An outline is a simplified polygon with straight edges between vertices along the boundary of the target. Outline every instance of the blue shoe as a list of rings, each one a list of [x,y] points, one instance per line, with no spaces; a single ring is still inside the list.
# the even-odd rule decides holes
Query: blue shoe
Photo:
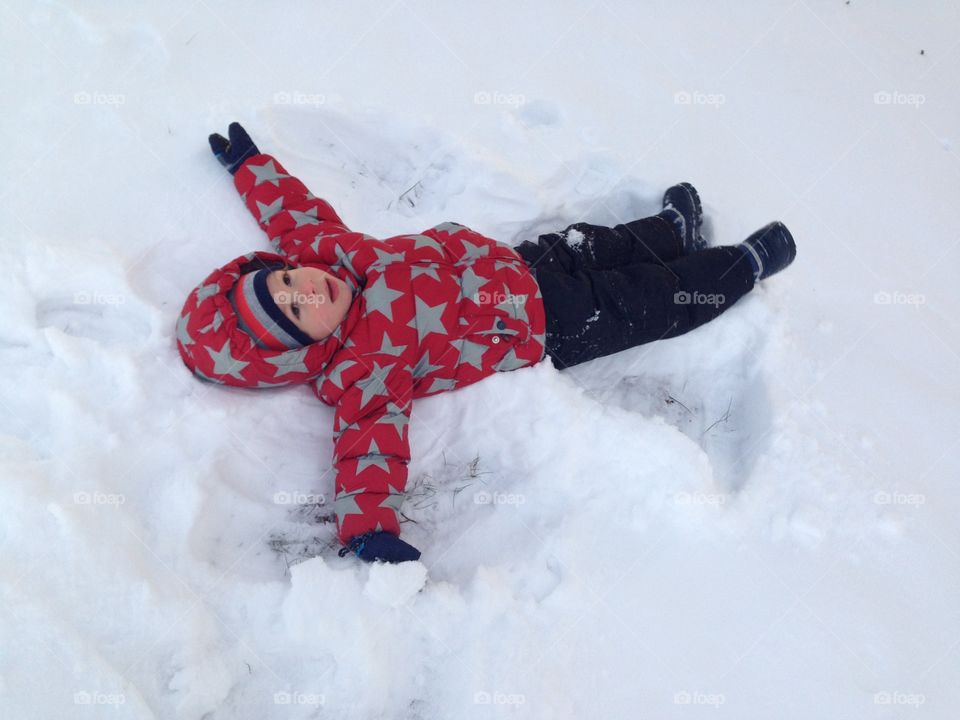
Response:
[[[685,254],[705,248],[707,243],[700,233],[700,228],[703,222],[700,198],[695,188],[690,183],[684,182],[668,188],[663,197],[663,211],[659,214],[673,223],[682,239]]]
[[[796,247],[792,235],[783,223],[779,221],[774,221],[756,231],[738,245],[744,252],[753,267],[756,280],[763,280],[775,274],[790,265],[796,257]]]

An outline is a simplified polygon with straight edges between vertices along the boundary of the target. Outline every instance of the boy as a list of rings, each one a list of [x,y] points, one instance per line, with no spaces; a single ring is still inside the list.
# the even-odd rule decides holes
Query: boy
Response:
[[[235,185],[277,253],[253,251],[212,272],[188,297],[177,325],[177,345],[184,363],[201,379],[235,386],[261,388],[309,382],[318,399],[334,407],[335,510],[342,555],[351,551],[364,560],[396,562],[419,559],[420,552],[399,538],[398,513],[404,496],[409,458],[408,424],[412,399],[469,385],[491,374],[536,364],[547,354],[560,369],[661,338],[682,334],[719,315],[761,280],[789,265],[796,253],[792,237],[782,223],[771,223],[737,246],[704,248],[700,200],[689,183],[669,188],[660,214],[611,228],[580,223],[512,249],[456,223],[447,222],[420,233],[379,240],[348,229],[329,204],[316,197],[269,155],[261,154],[243,128],[233,122],[227,139],[214,133],[209,139],[213,153],[234,177]]]

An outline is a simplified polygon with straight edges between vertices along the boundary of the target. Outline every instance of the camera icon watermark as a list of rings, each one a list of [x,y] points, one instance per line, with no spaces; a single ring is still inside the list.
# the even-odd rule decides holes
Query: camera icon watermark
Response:
[[[725,695],[717,693],[706,693],[698,691],[693,691],[683,690],[675,693],[673,700],[674,704],[679,705],[698,705],[709,706],[717,708],[724,704],[726,700]]]
[[[674,303],[680,305],[710,305],[717,307],[725,303],[725,296],[721,293],[702,293],[698,291],[691,292],[685,291],[680,291],[674,294]]]
[[[524,94],[514,93],[505,93],[497,91],[478,91],[474,93],[473,100],[474,104],[479,105],[501,105],[515,107],[525,104],[526,100]]]
[[[724,505],[728,499],[728,494],[720,493],[690,492],[682,491],[674,494],[674,504],[684,506],[711,506],[718,507]]]
[[[508,505],[519,506],[526,503],[526,496],[518,493],[509,493],[485,491],[481,491],[474,494],[474,503],[478,505]]]
[[[73,694],[73,701],[75,705],[112,705],[116,706],[125,704],[125,695],[122,693],[106,693],[95,691],[80,691]]]
[[[117,106],[124,105],[126,101],[125,94],[82,91],[74,92],[73,101],[75,105],[108,105]]]
[[[524,704],[526,701],[525,695],[520,693],[507,693],[499,691],[490,691],[482,690],[474,693],[473,700],[474,704],[483,705],[497,705],[518,706]]]
[[[123,294],[117,293],[105,293],[97,291],[78,291],[74,293],[73,303],[80,305],[120,305],[126,302],[126,298]]]
[[[674,93],[673,99],[674,105],[683,105],[706,106],[718,109],[726,103],[726,96],[722,93],[712,93],[696,90],[692,91],[684,90],[679,90]]]
[[[875,705],[888,705],[909,706],[918,708],[926,702],[926,698],[924,694],[918,693],[909,693],[898,691],[881,691],[874,694],[873,701]]]
[[[877,491],[873,497],[873,502],[878,505],[912,506],[917,507],[924,505],[926,502],[926,495],[919,493],[909,493],[882,491]]]
[[[880,305],[905,305],[917,307],[926,304],[926,295],[919,293],[910,293],[894,290],[896,291],[879,291],[874,293],[873,298],[874,303]]]
[[[276,105],[306,105],[319,106],[326,103],[326,98],[324,94],[318,93],[309,93],[293,90],[295,91],[279,91],[274,94],[272,102]]]
[[[274,704],[279,705],[298,705],[317,706],[325,704],[325,695],[321,693],[313,693],[281,691],[276,691],[273,695]]]
[[[109,493],[80,491],[73,494],[74,503],[78,505],[102,505],[118,507],[126,503],[125,495]]]
[[[273,500],[274,504],[283,505],[322,505],[326,503],[325,494],[307,493],[299,491],[279,491],[273,495]]]
[[[881,90],[874,93],[873,98],[874,105],[893,105],[910,106],[917,109],[927,101],[925,95],[918,93],[905,93],[894,90],[892,91]]]

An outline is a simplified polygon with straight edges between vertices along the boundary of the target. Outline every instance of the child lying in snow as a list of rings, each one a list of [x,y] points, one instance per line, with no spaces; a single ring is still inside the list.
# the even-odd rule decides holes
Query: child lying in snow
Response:
[[[349,229],[327,202],[314,196],[272,157],[261,153],[238,123],[232,123],[228,140],[214,133],[209,140],[213,152],[234,176],[234,184],[277,253],[253,251],[212,272],[188,297],[177,325],[177,345],[184,363],[201,379],[235,386],[261,388],[309,382],[318,399],[334,407],[335,508],[339,540],[363,560],[418,560],[420,552],[400,539],[398,514],[404,495],[409,457],[408,422],[413,399],[469,385],[491,374],[536,364],[546,355],[561,369],[655,340],[681,335],[721,314],[760,281],[792,263],[797,249],[784,224],[772,222],[736,246],[706,248],[700,233],[701,205],[694,187],[685,183],[667,189],[661,213],[610,228],[581,223],[512,248],[450,221],[419,233],[379,240]]]

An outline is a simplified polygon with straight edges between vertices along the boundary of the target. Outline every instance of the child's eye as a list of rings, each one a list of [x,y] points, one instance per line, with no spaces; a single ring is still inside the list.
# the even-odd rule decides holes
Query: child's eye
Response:
[[[292,314],[293,314],[295,318],[299,319],[300,315],[300,311],[298,306],[292,306]]]
[[[289,286],[290,284],[289,273],[285,271],[282,276],[283,281],[285,285]]]

